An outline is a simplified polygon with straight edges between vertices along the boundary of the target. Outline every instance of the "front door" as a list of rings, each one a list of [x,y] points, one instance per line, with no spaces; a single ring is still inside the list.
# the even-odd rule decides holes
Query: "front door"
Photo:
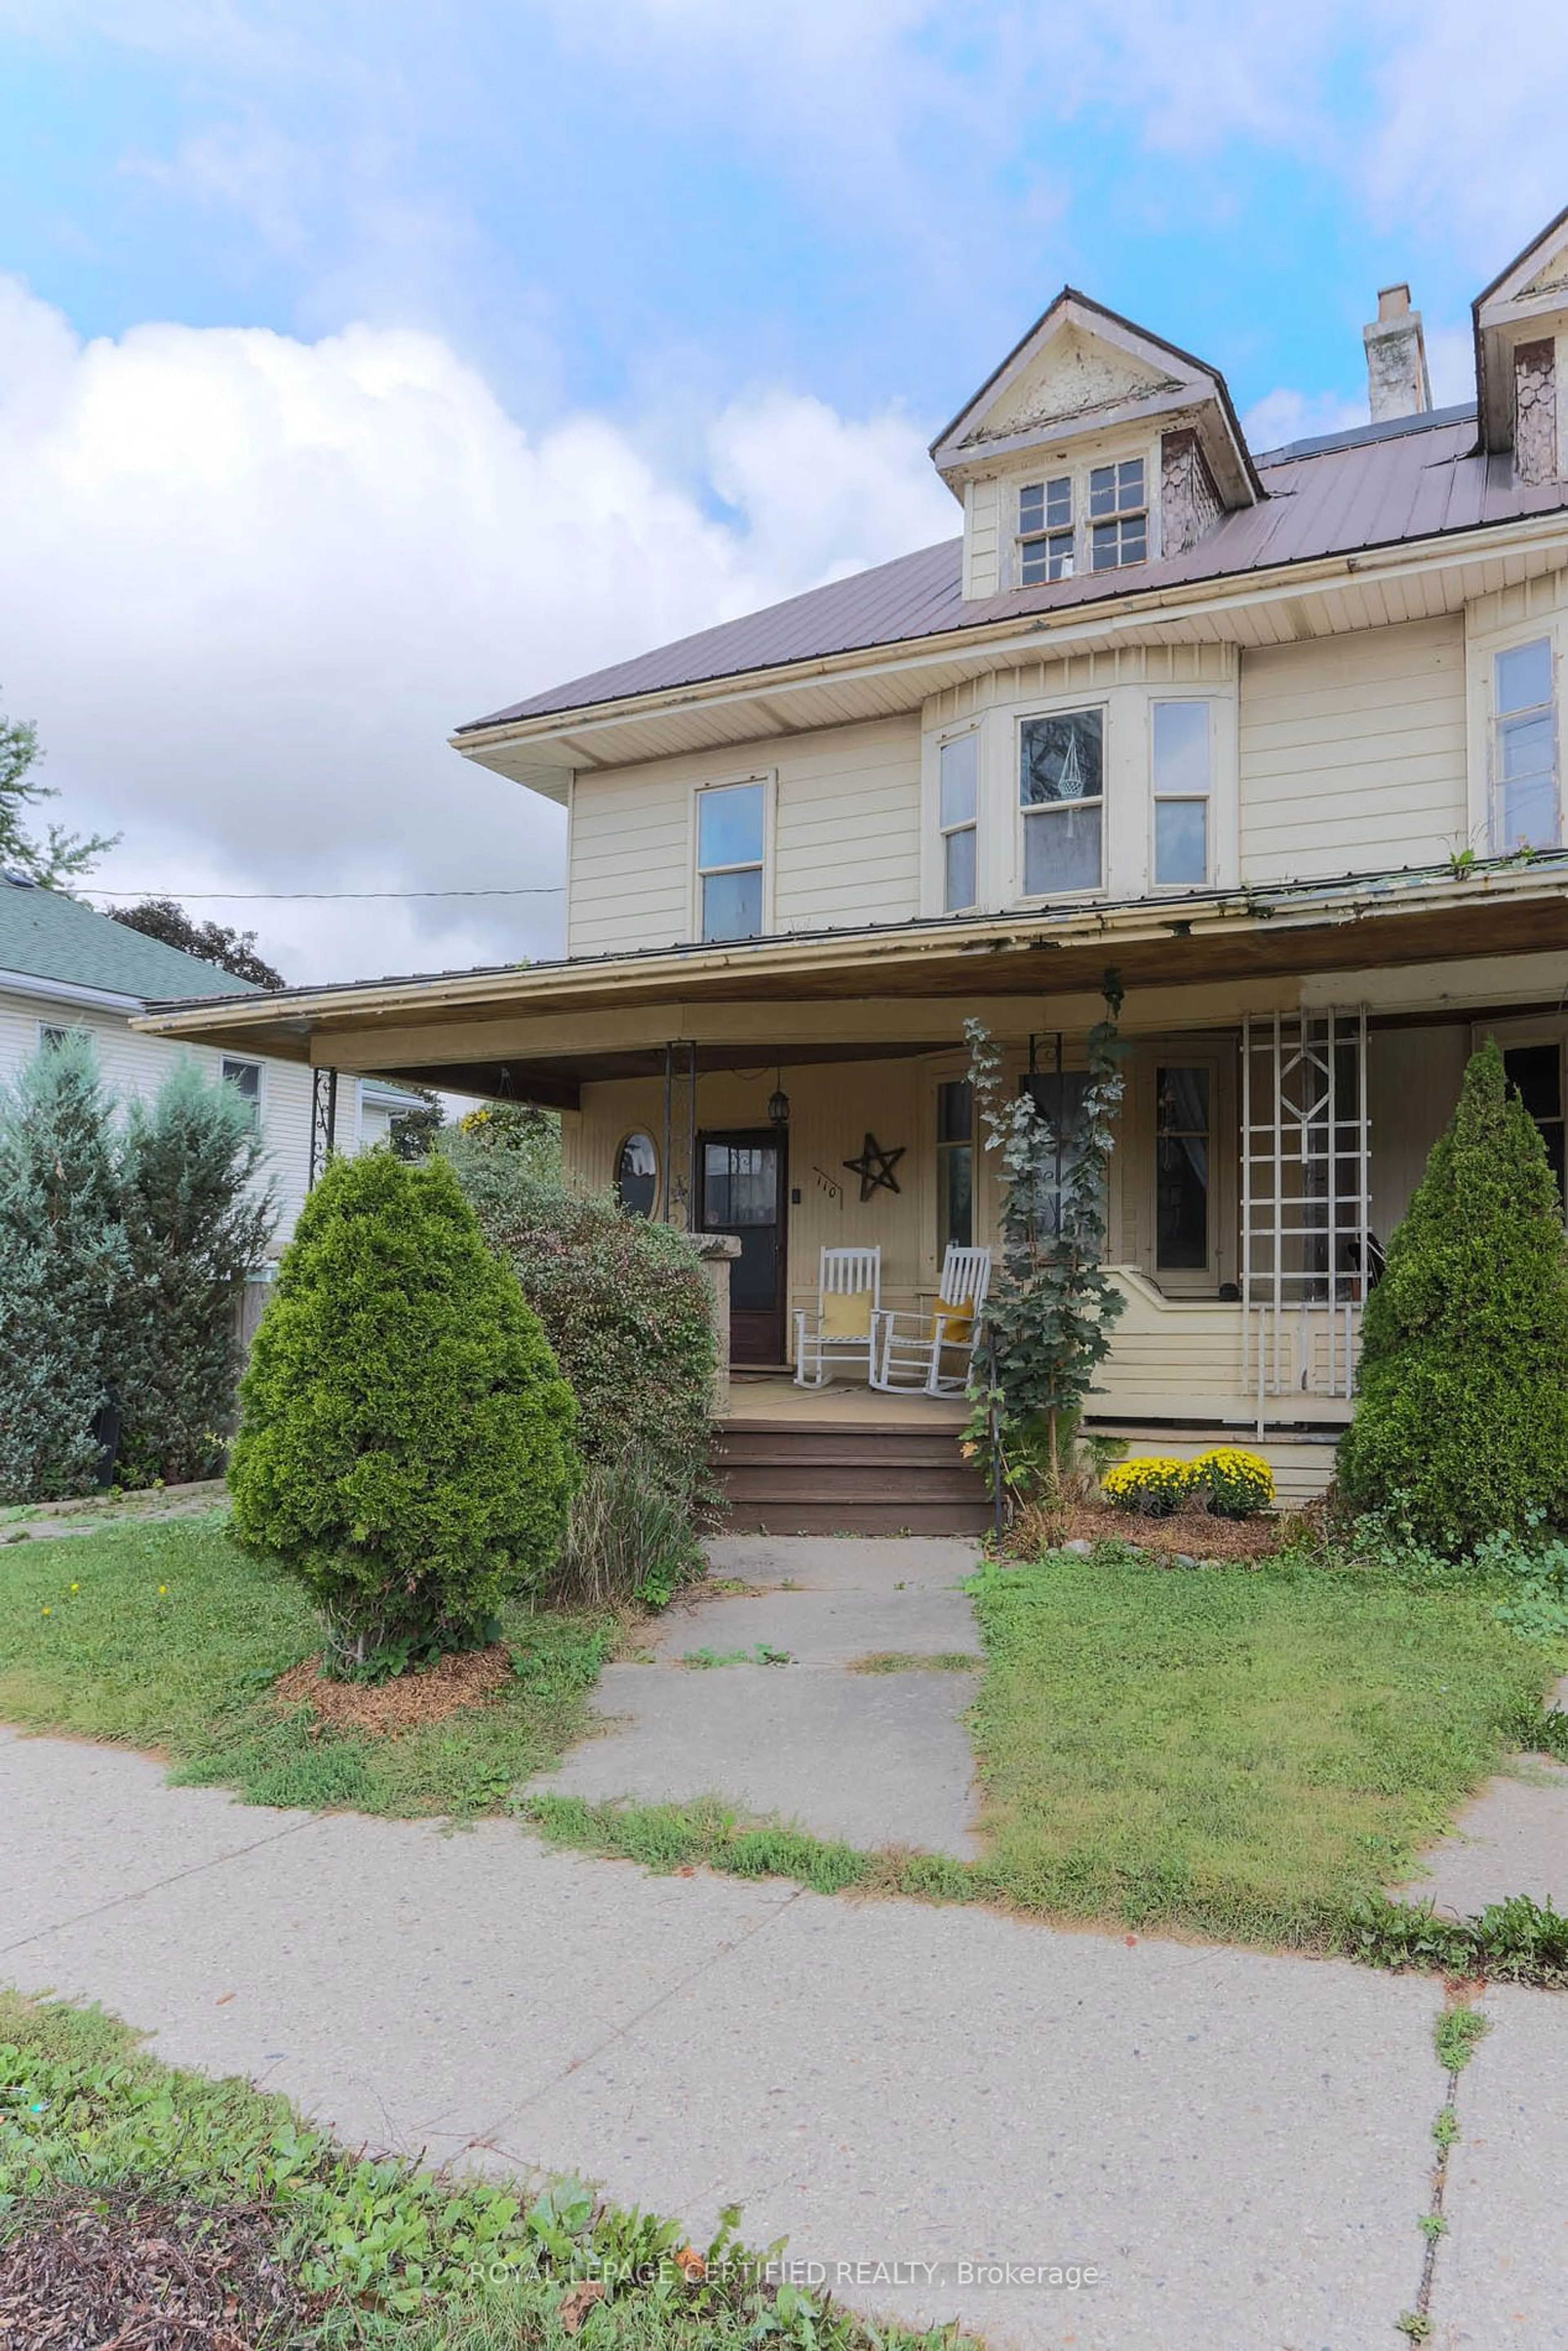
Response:
[[[774,1129],[703,1134],[699,1140],[701,1229],[734,1235],[741,1244],[740,1255],[730,1266],[731,1361],[742,1364],[781,1364],[785,1362],[786,1259],[786,1148],[783,1137]]]

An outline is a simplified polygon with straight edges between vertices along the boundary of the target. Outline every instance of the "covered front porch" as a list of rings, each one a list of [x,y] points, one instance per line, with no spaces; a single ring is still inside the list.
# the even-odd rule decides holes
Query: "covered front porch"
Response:
[[[559,1108],[570,1180],[619,1194],[628,1209],[727,1241],[732,1390],[724,1418],[813,1431],[908,1426],[950,1441],[961,1407],[925,1396],[847,1400],[852,1374],[812,1399],[754,1386],[751,1374],[788,1374],[798,1312],[815,1308],[824,1249],[876,1250],[883,1308],[930,1309],[949,1247],[994,1244],[998,1195],[969,1089],[966,1020],[978,1019],[1000,1046],[1005,1087],[1030,1089],[1051,1122],[1069,1131],[1104,977],[1116,973],[1127,1078],[1106,1200],[1110,1258],[1128,1301],[1092,1403],[1096,1420],[1177,1446],[1221,1432],[1309,1449],[1326,1479],[1333,1432],[1348,1419],[1362,1306],[1477,1040],[1494,1031],[1561,1169],[1568,967],[1568,859],[1514,868],[1391,875],[1257,896],[1203,893],[1176,901],[689,948],[538,967],[242,999],[155,1015],[161,1031],[310,1059],[325,1092],[332,1071],[374,1070]]]

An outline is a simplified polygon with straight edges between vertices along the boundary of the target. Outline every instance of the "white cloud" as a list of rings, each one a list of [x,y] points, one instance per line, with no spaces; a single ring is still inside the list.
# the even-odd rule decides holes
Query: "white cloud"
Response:
[[[1366,424],[1369,412],[1365,399],[1354,401],[1333,392],[1312,394],[1282,386],[1270,392],[1249,409],[1240,422],[1249,445],[1258,455],[1301,440],[1332,434]]]
[[[1,707],[37,719],[69,821],[127,834],[100,880],[188,890],[397,890],[556,883],[561,877],[560,813],[450,752],[451,726],[538,688],[955,530],[957,512],[929,470],[919,431],[900,413],[847,423],[818,402],[768,390],[725,410],[711,427],[708,496],[653,462],[626,429],[581,413],[533,438],[508,417],[486,381],[434,335],[354,327],[312,345],[268,331],[141,325],[118,341],[78,342],[57,313],[0,278],[0,493],[7,554],[0,573]],[[251,925],[291,977],[350,977],[549,952],[559,935],[559,899],[204,909]]]

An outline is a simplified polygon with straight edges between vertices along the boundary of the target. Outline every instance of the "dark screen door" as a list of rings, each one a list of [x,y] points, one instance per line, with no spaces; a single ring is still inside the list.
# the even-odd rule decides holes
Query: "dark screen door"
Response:
[[[731,1360],[737,1364],[782,1364],[785,1360],[786,1259],[785,1144],[778,1132],[768,1130],[702,1134],[699,1140],[702,1229],[733,1235],[742,1247],[730,1269]]]

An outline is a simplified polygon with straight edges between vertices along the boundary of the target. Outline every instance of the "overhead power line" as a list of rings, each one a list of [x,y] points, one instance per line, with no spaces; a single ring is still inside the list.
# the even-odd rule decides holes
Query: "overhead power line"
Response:
[[[172,898],[182,902],[218,901],[240,903],[327,902],[426,899],[476,899],[562,893],[566,885],[533,885],[526,887],[453,890],[270,893],[207,891],[194,892],[170,885],[83,886],[74,884],[74,893],[124,900]]]

